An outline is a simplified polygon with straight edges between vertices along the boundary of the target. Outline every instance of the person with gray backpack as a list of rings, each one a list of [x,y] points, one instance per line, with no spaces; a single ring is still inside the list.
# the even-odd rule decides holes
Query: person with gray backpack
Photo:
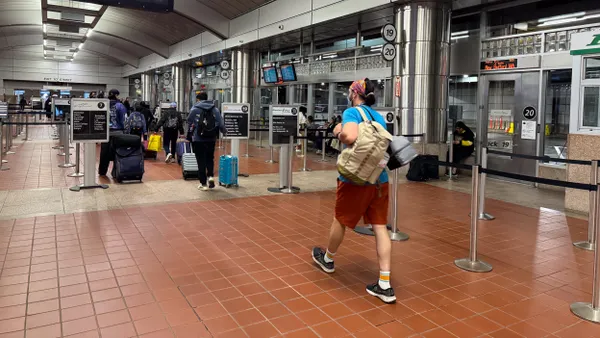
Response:
[[[156,127],[157,132],[162,126],[163,130],[163,144],[166,155],[165,163],[171,163],[175,162],[175,157],[177,149],[177,140],[179,136],[184,134],[183,121],[181,113],[176,110],[176,104],[172,103],[172,108],[163,113]]]
[[[135,103],[133,112],[129,116],[126,121],[125,127],[125,131],[127,134],[136,135],[141,137],[147,133],[147,127],[146,120],[144,116],[141,112],[141,106],[137,103]]]

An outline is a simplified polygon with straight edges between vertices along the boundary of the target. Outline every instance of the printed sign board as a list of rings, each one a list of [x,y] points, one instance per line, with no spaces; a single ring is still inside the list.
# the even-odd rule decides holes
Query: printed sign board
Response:
[[[269,133],[269,146],[287,145],[290,141],[290,136],[296,137],[299,131],[298,122],[299,106],[293,106],[290,105],[286,106],[270,106]]]
[[[107,99],[71,99],[71,139],[76,143],[91,143],[108,142],[109,138],[109,111],[110,101]]]
[[[53,115],[54,121],[64,121],[66,116],[70,116],[70,111],[71,99],[65,98],[52,98],[52,110],[54,113]]]
[[[386,122],[386,128],[389,133],[393,135],[396,135],[395,130],[395,124],[396,126],[395,120],[396,118],[393,109],[377,108],[377,110],[382,116]]]
[[[524,140],[534,140],[536,139],[537,129],[537,122],[535,121],[522,121],[521,135],[521,139]]]
[[[227,131],[225,139],[248,139],[250,126],[249,119],[250,107],[250,103],[222,103],[222,110],[224,125]]]

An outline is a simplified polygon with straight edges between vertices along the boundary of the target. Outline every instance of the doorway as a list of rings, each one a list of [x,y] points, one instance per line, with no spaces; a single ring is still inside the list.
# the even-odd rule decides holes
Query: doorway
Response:
[[[540,79],[539,72],[486,75],[482,75],[482,90],[480,100],[483,104],[483,111],[478,135],[482,137],[481,144],[488,147],[488,149],[508,153],[537,156],[537,145],[539,138],[539,125],[540,109],[538,105]],[[531,176],[535,176],[537,164],[536,160],[521,159],[503,155],[489,154],[488,159],[488,168],[501,171]]]

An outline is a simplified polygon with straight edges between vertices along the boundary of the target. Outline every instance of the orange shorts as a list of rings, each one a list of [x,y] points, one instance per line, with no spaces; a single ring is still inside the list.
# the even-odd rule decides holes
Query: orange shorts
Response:
[[[344,226],[354,229],[359,222],[361,218],[364,218],[364,224],[370,224],[383,225],[388,223],[388,214],[389,184],[385,183],[378,186],[376,185],[359,186],[344,182],[338,180],[336,196],[335,215],[336,219]]]

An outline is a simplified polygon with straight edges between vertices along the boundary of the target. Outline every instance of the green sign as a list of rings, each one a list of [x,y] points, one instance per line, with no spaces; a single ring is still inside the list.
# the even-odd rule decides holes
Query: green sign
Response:
[[[596,47],[594,48],[583,49],[577,50],[571,50],[570,54],[573,55],[580,55],[595,54],[599,54],[600,52],[600,34],[596,34],[595,36],[594,34],[592,41],[588,44],[585,46],[590,47]]]
[[[598,35],[594,35],[594,38],[591,43],[586,46],[599,46],[600,44],[600,34],[596,34]]]

